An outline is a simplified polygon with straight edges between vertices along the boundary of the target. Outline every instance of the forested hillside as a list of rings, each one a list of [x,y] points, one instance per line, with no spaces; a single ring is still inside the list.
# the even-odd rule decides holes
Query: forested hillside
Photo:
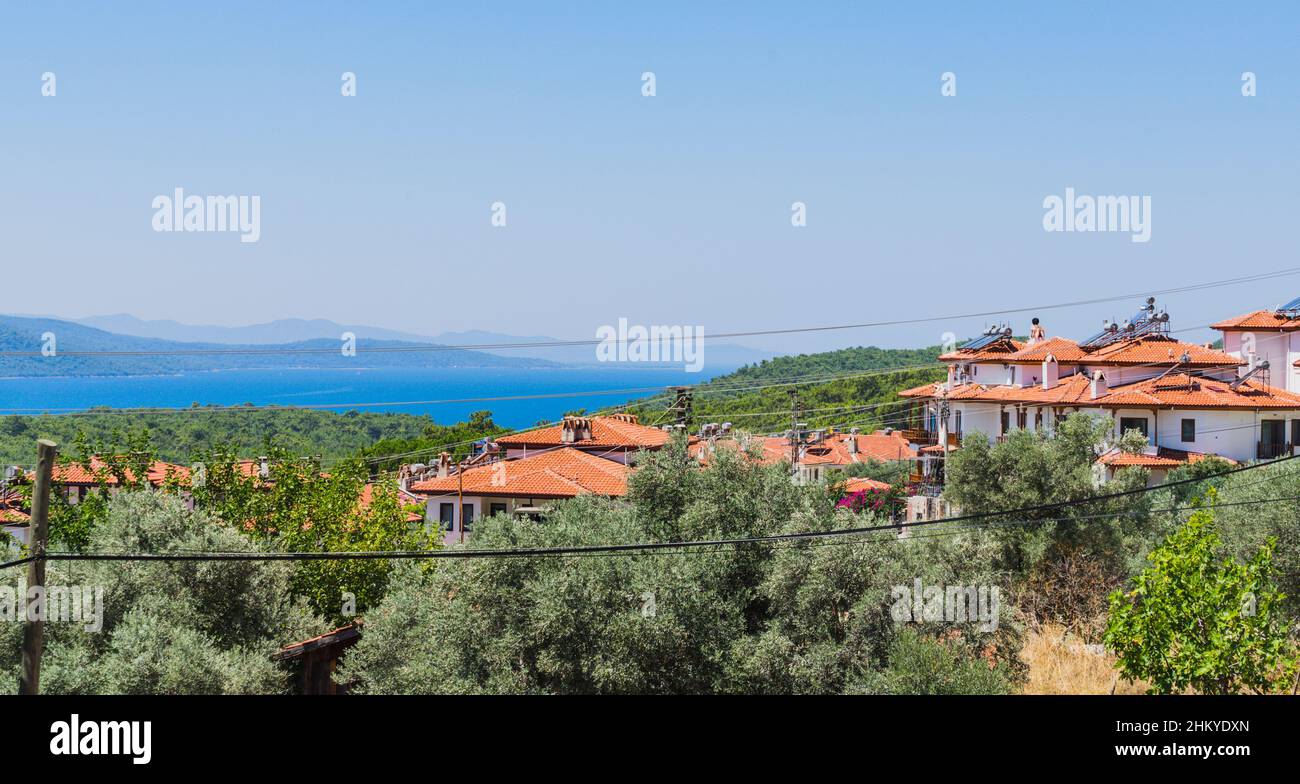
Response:
[[[906,406],[896,396],[897,391],[944,378],[944,370],[937,362],[940,346],[917,349],[888,349],[860,347],[828,352],[781,357],[745,367],[695,388],[693,403],[694,422],[731,421],[738,427],[756,432],[778,431],[789,427],[791,404],[789,390],[796,390],[805,412],[801,420],[812,427],[857,426],[865,429],[888,424],[900,425],[899,414]],[[632,407],[648,422],[667,421],[663,402]]]
[[[388,453],[372,449],[377,444],[400,444],[404,449],[427,448],[476,437],[496,429],[486,411],[477,416],[475,428],[436,425],[430,417],[405,414],[348,411],[341,413],[317,410],[213,408],[156,413],[102,411],[88,414],[0,417],[0,464],[29,464],[34,460],[36,438],[48,438],[60,444],[66,454],[73,446],[80,432],[90,443],[116,441],[114,434],[147,430],[161,459],[183,463],[199,453],[218,447],[233,447],[242,457],[255,457],[270,444],[300,455],[319,455],[328,460],[352,456],[369,447],[375,455]]]

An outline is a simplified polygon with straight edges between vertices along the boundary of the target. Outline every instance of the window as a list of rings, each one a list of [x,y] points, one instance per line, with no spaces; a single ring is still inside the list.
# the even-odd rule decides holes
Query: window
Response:
[[[1000,426],[1002,434],[1006,434],[1010,429],[1010,413],[1005,410],[1001,412],[1001,419]]]
[[[1300,419],[1291,420],[1291,442],[1293,445],[1300,444]]]
[[[454,503],[441,503],[439,506],[439,519],[442,525],[447,531],[455,531],[454,520]]]
[[[962,433],[962,412],[959,410],[955,412],[954,419],[954,432],[959,435]],[[1296,420],[1297,424],[1300,424],[1300,420]]]
[[[1195,419],[1187,418],[1181,419],[1181,441],[1190,443],[1195,441]]]
[[[474,518],[474,506],[471,504],[462,504],[462,520],[463,530],[467,532],[471,531]]]
[[[1025,429],[1027,421],[1027,412],[1023,409],[1019,409],[1017,412],[1017,427],[1020,429]]]
[[[1122,435],[1130,430],[1137,430],[1141,432],[1143,436],[1148,436],[1148,420],[1144,417],[1123,417],[1120,421],[1120,433]]]
[[[503,503],[490,503],[490,515],[507,514],[507,504]]]

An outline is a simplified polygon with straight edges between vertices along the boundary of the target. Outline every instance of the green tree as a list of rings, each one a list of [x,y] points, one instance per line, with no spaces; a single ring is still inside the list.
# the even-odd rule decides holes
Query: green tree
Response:
[[[1297,665],[1296,650],[1276,609],[1282,597],[1274,586],[1273,552],[1277,543],[1270,538],[1247,563],[1219,555],[1221,542],[1212,513],[1204,509],[1192,513],[1185,524],[1149,555],[1150,567],[1136,578],[1133,591],[1112,593],[1105,643],[1118,656],[1117,667],[1125,679],[1149,681],[1151,693],[1170,694],[1192,689],[1209,694],[1274,691],[1282,684],[1288,685]]]
[[[268,474],[265,478],[228,454],[214,453],[202,458],[203,479],[192,488],[197,507],[210,511],[233,528],[267,547],[290,552],[364,552],[435,549],[440,542],[422,523],[408,520],[411,510],[402,508],[393,481],[376,482],[370,491],[368,504],[362,501],[369,479],[365,464],[358,460],[343,461],[324,473],[316,460],[296,458],[275,448],[268,457]],[[319,614],[340,623],[377,605],[385,592],[392,563],[384,559],[331,559],[304,561],[294,574],[291,585],[295,594],[306,597]]]
[[[889,695],[955,695],[1008,694],[1012,692],[1013,680],[1005,665],[991,662],[972,654],[958,645],[905,629],[895,637],[888,654],[888,665],[883,669],[864,673],[854,679],[845,691],[850,694]]]
[[[995,552],[996,544],[976,531],[961,540],[844,539],[795,545],[757,543],[688,552],[637,552],[612,557],[459,559],[443,561],[433,571],[401,566],[382,604],[367,614],[365,635],[344,661],[343,678],[355,678],[360,691],[375,693],[840,693],[853,673],[883,668],[897,624],[891,617],[892,587],[915,580],[966,584],[997,579],[980,555]],[[555,505],[541,523],[499,515],[479,522],[467,549],[526,548],[762,536],[863,525],[863,517],[837,508],[822,486],[796,486],[785,466],[763,466],[725,450],[705,469],[691,461],[679,439],[662,451],[641,456],[625,502],[586,496]],[[1015,657],[1016,633],[1008,615],[995,635],[940,622],[926,630],[946,638],[967,655],[997,661]]]
[[[1054,558],[1062,551],[1084,551],[1105,560],[1110,568],[1119,568],[1137,542],[1144,539],[1150,525],[1151,498],[1147,493],[1102,502],[1082,503],[1100,495],[1145,487],[1149,476],[1143,468],[1120,469],[1114,480],[1101,486],[1097,481],[1095,462],[1110,442],[1111,420],[1076,413],[1061,421],[1050,436],[1041,431],[1013,430],[1004,441],[992,444],[979,433],[967,433],[960,448],[948,455],[944,496],[969,513],[1029,508],[1058,503],[1065,505],[1040,511],[1021,513],[993,528],[1004,547],[1003,560],[1008,567],[1024,575],[1041,560]],[[1121,447],[1135,448],[1131,435],[1121,441]]]
[[[41,691],[49,693],[94,694],[278,693],[288,691],[288,671],[270,659],[281,645],[312,636],[329,628],[301,600],[293,598],[289,589],[296,567],[292,562],[225,561],[51,562],[47,569],[47,585],[102,590],[102,627],[94,630],[79,622],[46,622]],[[201,512],[191,511],[178,497],[151,492],[126,492],[111,499],[105,521],[92,532],[91,546],[94,551],[144,553],[255,552],[258,546]],[[5,673],[0,688],[15,691],[21,662],[22,624],[0,623],[0,669]],[[1,577],[14,587],[22,570],[8,570]]]

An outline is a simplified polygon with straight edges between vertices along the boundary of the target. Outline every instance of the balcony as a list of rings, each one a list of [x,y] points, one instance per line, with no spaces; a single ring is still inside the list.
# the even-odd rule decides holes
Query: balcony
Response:
[[[1257,442],[1257,459],[1262,460],[1271,460],[1290,455],[1292,452],[1292,445],[1288,443]]]
[[[911,443],[923,445],[932,445],[937,444],[937,432],[920,429],[904,429],[900,431],[904,437]]]
[[[905,429],[900,431],[910,443],[922,446],[933,446],[939,443],[938,432],[918,429]],[[961,438],[961,432],[948,432],[947,437],[948,446],[956,448],[960,446]]]

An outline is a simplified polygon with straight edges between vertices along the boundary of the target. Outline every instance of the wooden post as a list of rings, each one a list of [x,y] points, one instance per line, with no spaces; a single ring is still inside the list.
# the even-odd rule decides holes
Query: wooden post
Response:
[[[28,592],[34,587],[44,590],[46,564],[45,557],[48,534],[48,518],[52,471],[57,454],[57,445],[44,439],[38,441],[38,460],[31,506],[31,538],[29,552],[34,559],[28,566]],[[19,685],[19,694],[39,694],[40,667],[43,650],[43,620],[27,619],[24,629],[22,655],[22,672]],[[40,602],[46,601],[42,595]]]
[[[465,535],[464,526],[463,482],[464,461],[462,459],[457,466],[458,487],[457,500],[457,508],[456,513],[460,520],[459,529],[459,542],[463,544]]]

